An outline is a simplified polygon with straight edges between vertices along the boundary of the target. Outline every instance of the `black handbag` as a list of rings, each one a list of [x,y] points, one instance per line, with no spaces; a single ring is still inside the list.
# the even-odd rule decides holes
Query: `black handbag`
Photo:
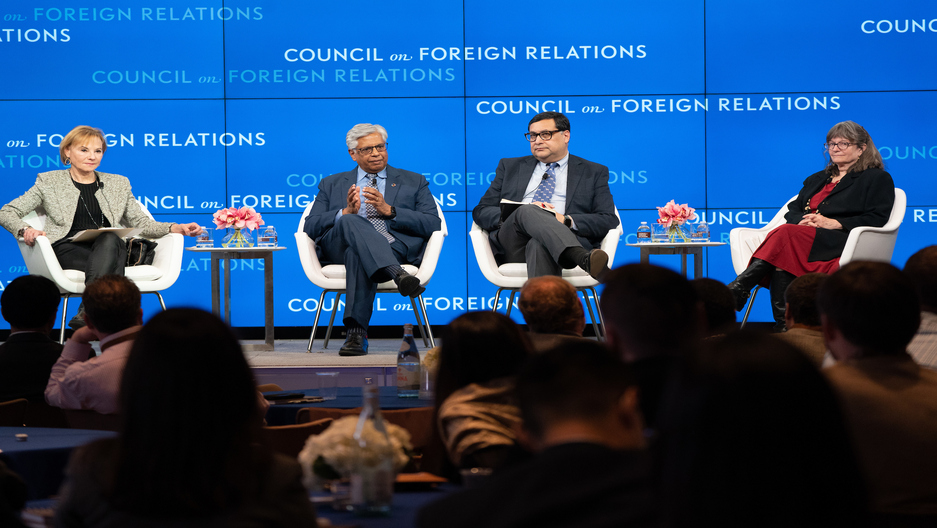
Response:
[[[126,266],[151,265],[155,256],[155,250],[158,245],[157,242],[143,238],[131,238],[127,240],[127,259]]]

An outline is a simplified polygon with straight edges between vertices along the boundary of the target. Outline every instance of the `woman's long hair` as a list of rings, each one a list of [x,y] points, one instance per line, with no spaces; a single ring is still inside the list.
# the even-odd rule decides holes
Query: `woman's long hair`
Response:
[[[260,437],[261,420],[254,379],[237,339],[226,325],[214,315],[198,309],[170,309],[156,315],[144,326],[133,345],[121,383],[120,398],[123,426],[116,453],[117,467],[109,495],[115,508],[138,515],[163,518],[205,516],[236,508],[241,501],[258,492],[257,486],[262,470],[269,462],[269,452],[251,444]]]
[[[851,167],[849,172],[860,172],[872,168],[884,168],[884,162],[869,133],[860,125],[852,121],[846,121],[835,124],[829,131],[826,137],[827,144],[834,138],[838,137],[846,139],[850,142],[865,146],[866,147],[854,165]],[[839,167],[830,159],[825,171],[834,176],[839,175]]]

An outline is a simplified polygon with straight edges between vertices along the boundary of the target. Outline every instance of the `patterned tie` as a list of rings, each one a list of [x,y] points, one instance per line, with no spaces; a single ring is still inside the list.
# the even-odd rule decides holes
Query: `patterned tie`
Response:
[[[366,203],[366,217],[379,233],[383,235],[387,239],[388,243],[392,243],[396,239],[387,231],[386,222],[377,211],[374,205]],[[367,187],[377,189],[377,174],[368,174],[370,179]]]
[[[537,189],[532,199],[533,202],[537,202],[552,203],[556,182],[555,168],[558,167],[558,163],[549,163],[546,172],[547,178],[542,180]]]

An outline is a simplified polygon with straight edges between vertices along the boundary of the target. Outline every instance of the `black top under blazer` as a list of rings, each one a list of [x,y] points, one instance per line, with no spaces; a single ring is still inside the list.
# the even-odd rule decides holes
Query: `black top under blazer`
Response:
[[[864,171],[847,173],[828,196],[818,207],[818,213],[826,217],[839,221],[844,228],[837,230],[818,228],[815,238],[808,257],[808,262],[832,260],[841,256],[851,230],[860,226],[882,227],[887,223],[893,207],[895,198],[895,188],[893,180],[888,172],[877,168],[871,168]],[[798,224],[808,211],[810,199],[830,180],[831,174],[824,170],[810,176],[804,181],[803,186],[796,199],[789,203],[785,218],[788,224]]]

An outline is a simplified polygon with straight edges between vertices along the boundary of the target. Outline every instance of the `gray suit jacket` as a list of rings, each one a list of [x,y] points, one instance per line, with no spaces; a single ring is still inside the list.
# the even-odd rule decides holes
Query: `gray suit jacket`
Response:
[[[50,242],[54,243],[64,237],[70,230],[76,211],[80,192],[73,184],[67,170],[56,170],[39,174],[35,184],[26,193],[0,208],[0,225],[15,235],[22,229],[30,226],[22,218],[33,211],[46,215],[45,233]],[[171,223],[158,222],[150,218],[135,199],[128,178],[119,175],[97,172],[101,187],[94,192],[104,215],[113,227],[121,226],[144,229],[140,236],[148,238],[158,238],[170,232]]]

